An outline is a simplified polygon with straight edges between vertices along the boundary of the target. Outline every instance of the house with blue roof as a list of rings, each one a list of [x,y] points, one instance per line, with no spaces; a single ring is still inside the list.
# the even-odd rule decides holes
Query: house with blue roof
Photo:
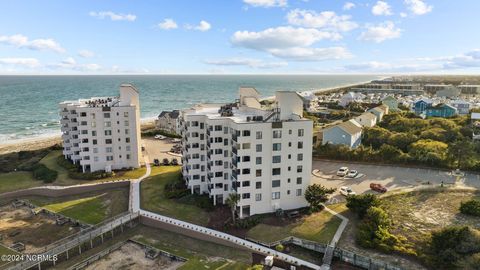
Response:
[[[444,118],[451,117],[455,116],[458,112],[456,108],[448,104],[447,104],[442,103],[437,105],[428,107],[425,113],[426,117],[442,117]]]
[[[426,112],[427,108],[432,106],[433,105],[433,101],[428,99],[420,99],[414,103],[413,110],[414,108],[414,113],[417,115],[426,115]]]

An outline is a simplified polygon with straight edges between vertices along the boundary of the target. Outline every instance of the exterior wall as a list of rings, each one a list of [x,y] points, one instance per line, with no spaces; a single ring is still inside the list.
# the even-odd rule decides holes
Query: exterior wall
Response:
[[[456,110],[446,106],[445,107],[437,108],[427,108],[426,112],[426,116],[429,117],[451,117],[455,115],[456,115]]]
[[[363,127],[371,127],[375,126],[377,121],[376,116],[372,118],[365,115],[365,113],[361,115],[354,118],[354,120],[358,122]]]
[[[183,177],[192,193],[208,193],[215,203],[224,203],[230,193],[238,193],[241,197],[238,207],[240,217],[256,214],[272,212],[278,209],[288,210],[308,206],[304,196],[305,189],[310,183],[310,175],[312,163],[312,141],[313,125],[312,121],[303,119],[278,122],[238,122],[228,117],[210,118],[206,115],[190,114],[184,110],[181,115],[183,155]],[[273,130],[281,131],[281,138],[273,138]],[[273,143],[281,144],[281,150],[273,150]],[[278,179],[280,183],[280,187],[273,187],[272,183]],[[273,199],[273,192],[280,192],[280,198]],[[280,169],[280,175],[273,175],[273,169]],[[280,158],[280,163],[273,163],[274,155],[276,160]],[[257,159],[261,159],[261,163],[257,163]],[[257,189],[257,182],[261,183]]]
[[[456,108],[458,112],[458,114],[469,114],[470,108],[470,104],[466,103],[457,103],[453,102],[449,104]]]
[[[425,113],[425,112],[427,108],[428,107],[432,105],[431,103],[428,103],[422,100],[418,101],[414,104],[414,110],[415,114],[419,115]]]
[[[387,100],[383,100],[382,103],[383,104],[387,106],[388,106],[389,110],[392,111],[396,111],[400,110],[398,108],[398,102],[396,100],[390,99],[385,99]]]
[[[353,135],[349,134],[339,127],[336,126],[334,127],[323,130],[323,144],[331,143],[336,145],[341,144],[346,145],[352,148],[355,148],[360,145],[361,141],[361,132],[358,133]]]
[[[170,132],[177,133],[178,135],[179,131],[179,122],[177,117],[177,119],[173,119],[169,117],[168,113],[167,115],[158,118],[157,125],[158,128],[169,131]]]
[[[138,168],[140,165],[140,115],[138,101],[138,94],[132,86],[132,93],[126,92],[130,89],[122,89],[120,100],[117,104],[110,106],[101,106],[91,107],[79,102],[64,102],[60,104],[61,125],[63,144],[64,149],[63,153],[65,157],[82,166],[84,172],[104,171],[126,168]]]
[[[384,114],[384,112],[383,111],[379,111],[374,109],[370,109],[370,110],[367,111],[371,113],[372,113],[376,116],[377,120],[376,118],[376,123],[378,123],[382,121]]]

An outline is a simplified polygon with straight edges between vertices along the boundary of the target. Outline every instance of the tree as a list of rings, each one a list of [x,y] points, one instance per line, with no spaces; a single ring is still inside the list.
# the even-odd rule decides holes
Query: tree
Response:
[[[226,200],[226,204],[230,207],[232,215],[233,223],[236,223],[236,211],[237,205],[240,200],[240,195],[236,193],[230,193],[227,198]]]
[[[255,264],[255,265],[248,267],[247,270],[262,270],[264,269],[263,265],[259,264]]]
[[[465,202],[462,202],[460,208],[460,212],[467,215],[479,216],[480,218],[480,200],[477,200],[473,199]]]
[[[463,140],[461,141],[457,141],[449,145],[447,154],[449,159],[454,167],[459,168],[463,168],[467,169],[474,165],[475,161],[475,145],[469,140]]]
[[[321,185],[317,184],[313,184],[313,185],[308,186],[305,192],[305,198],[310,205],[312,211],[316,211],[320,210],[321,206],[321,203],[327,202],[328,198],[328,194],[331,194],[337,190],[334,188],[327,188]]]
[[[375,194],[361,194],[363,195],[358,195],[348,196],[346,200],[347,200],[347,202],[346,206],[353,212],[357,213],[357,214],[359,218],[363,218],[370,207],[375,207],[380,205],[380,201],[379,200]]]
[[[409,154],[416,160],[429,165],[440,165],[446,161],[446,152],[448,148],[448,145],[442,142],[431,140],[419,140],[418,142],[412,143],[410,147]]]
[[[373,127],[369,128],[364,128],[362,143],[364,145],[369,145],[373,147],[374,149],[378,149],[381,145],[387,143],[387,142],[389,138],[392,134],[390,131],[384,128],[378,127]]]
[[[410,144],[418,140],[418,137],[414,135],[415,134],[408,132],[410,133],[396,133],[389,137],[388,143],[398,148],[404,152],[408,152],[408,148]]]

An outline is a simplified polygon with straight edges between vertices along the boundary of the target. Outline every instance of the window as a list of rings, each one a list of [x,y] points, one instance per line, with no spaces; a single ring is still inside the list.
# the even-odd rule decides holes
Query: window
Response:
[[[278,156],[273,156],[272,159],[272,163],[280,163],[281,161],[281,156],[280,155]]]
[[[262,197],[262,194],[255,194],[255,200],[257,201],[261,201]]]
[[[272,195],[272,200],[275,200],[280,199],[280,192],[273,192]]]
[[[250,181],[243,181],[242,183],[242,187],[249,187],[250,185]]]
[[[303,142],[298,142],[298,149],[303,149]]]
[[[296,183],[298,184],[302,184],[302,177],[297,177]]]
[[[272,171],[272,175],[280,175],[281,171],[281,169],[279,168],[273,168]]]
[[[299,153],[301,154],[297,154],[297,161],[303,161],[303,154]]]
[[[112,139],[105,139],[105,143],[108,144],[112,144]]]
[[[262,139],[262,132],[261,131],[257,131],[256,134],[256,139]]]
[[[303,137],[304,135],[304,129],[298,129],[298,137]]]
[[[125,134],[128,135],[129,133],[129,129],[125,129]]]
[[[262,157],[256,157],[256,165],[261,165],[262,163]]]
[[[243,143],[242,145],[242,149],[246,149],[244,150],[249,149],[251,148],[251,144],[249,143]]]
[[[289,135],[293,134],[292,133],[292,130],[290,128],[289,130]]]
[[[110,113],[104,113],[104,118],[110,118]]]
[[[130,159],[130,154],[126,154],[126,159]]]
[[[124,112],[124,117],[128,117],[129,116],[128,112]]]
[[[113,161],[113,156],[106,156],[106,161]]]
[[[83,130],[82,129],[81,134],[85,135],[88,134],[88,130]]]
[[[242,135],[242,136],[246,137],[250,136],[250,130],[243,130]]]
[[[302,165],[298,165],[297,168],[297,173],[299,173],[303,172],[303,166]]]
[[[280,180],[273,180],[272,183],[272,188],[279,187],[280,187]]]
[[[256,144],[256,152],[262,152],[262,144]]]
[[[99,160],[99,158],[95,156],[94,158],[94,162],[98,162]]]
[[[223,129],[221,125],[215,125],[215,131],[222,131]]]
[[[242,195],[242,199],[250,199],[250,193],[243,193]]]
[[[126,143],[130,143],[130,138],[128,136],[126,139],[125,137]]]
[[[228,127],[224,127],[223,129],[223,133],[226,134],[228,134]]]
[[[261,177],[262,175],[262,170],[261,169],[257,169],[256,172],[256,177]]]
[[[273,146],[273,151],[281,151],[281,143],[274,143]]]
[[[129,146],[126,146],[126,151],[131,151],[131,146],[127,145]]]
[[[273,133],[273,138],[281,138],[282,132],[281,130],[274,130]]]
[[[125,120],[124,123],[125,126],[129,126],[129,121],[127,120]]]
[[[107,153],[111,153],[113,149],[112,147],[106,147],[106,151]]]
[[[296,192],[296,196],[302,196],[302,189],[297,189]]]
[[[250,174],[250,169],[249,168],[246,168],[242,169],[242,174]]]
[[[261,189],[262,187],[262,182],[258,181],[256,183],[256,189]]]
[[[97,144],[97,140],[95,139],[93,139],[92,142],[93,145],[96,145]]]
[[[97,132],[96,131],[92,131],[92,136],[97,136]]]
[[[223,172],[221,171],[219,172],[215,172],[214,177],[223,177]]]
[[[84,126],[86,126],[87,125],[87,121],[81,121],[81,125]]]
[[[250,162],[250,156],[243,156],[242,158],[242,162]]]
[[[91,122],[91,127],[96,127],[96,122],[94,121]]]
[[[93,148],[93,153],[98,153],[98,148]]]
[[[290,190],[287,190],[287,195],[290,195]]]
[[[82,117],[86,117],[87,116],[86,112],[81,112],[80,115]]]
[[[104,132],[106,137],[107,136],[111,136],[112,135],[112,131],[110,130],[106,130]]]

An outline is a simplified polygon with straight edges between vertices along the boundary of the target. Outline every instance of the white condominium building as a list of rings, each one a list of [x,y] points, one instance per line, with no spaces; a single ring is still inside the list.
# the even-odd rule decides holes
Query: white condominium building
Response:
[[[230,193],[236,193],[240,195],[237,212],[241,218],[256,214],[272,212],[278,209],[288,210],[308,206],[304,196],[305,190],[310,183],[312,160],[312,121],[303,117],[303,100],[296,92],[278,91],[273,104],[267,109],[259,103],[259,93],[253,88],[240,88],[240,98],[233,104],[200,104],[181,112],[181,128],[183,152],[183,177],[192,193],[208,194],[215,204],[224,203]]]
[[[63,153],[66,159],[82,166],[83,172],[108,171],[125,168],[138,168],[140,164],[140,110],[138,89],[129,84],[121,84],[119,97],[96,97],[88,99],[80,99],[76,101],[66,101],[60,103],[61,127],[63,143]]]

